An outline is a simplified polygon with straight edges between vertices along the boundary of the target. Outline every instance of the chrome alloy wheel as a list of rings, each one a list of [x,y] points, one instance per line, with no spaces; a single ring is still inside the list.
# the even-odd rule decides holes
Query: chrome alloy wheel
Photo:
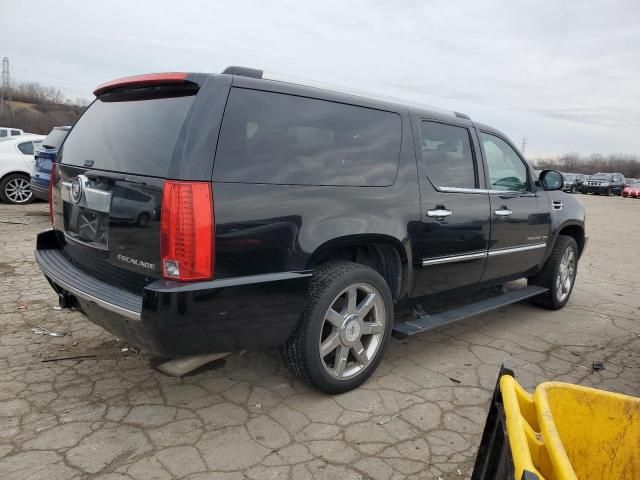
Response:
[[[339,380],[346,380],[359,374],[373,361],[383,342],[387,318],[386,311],[382,295],[374,286],[366,283],[357,283],[346,288],[334,299],[324,318],[319,343],[319,348],[322,364],[326,372],[332,377]]]
[[[576,273],[576,254],[573,248],[568,247],[565,251],[561,259],[556,280],[556,290],[557,300],[560,302],[564,302],[568,295],[570,294]]]
[[[16,177],[8,181],[5,187],[5,195],[11,202],[16,203],[24,203],[30,200],[32,193],[30,187],[29,181],[24,178]]]

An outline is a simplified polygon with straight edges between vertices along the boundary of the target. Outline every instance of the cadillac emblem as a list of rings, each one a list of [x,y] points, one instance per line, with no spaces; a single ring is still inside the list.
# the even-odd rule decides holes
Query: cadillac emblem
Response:
[[[70,192],[70,197],[74,204],[78,204],[82,198],[85,180],[86,177],[81,175],[74,177],[71,183]]]

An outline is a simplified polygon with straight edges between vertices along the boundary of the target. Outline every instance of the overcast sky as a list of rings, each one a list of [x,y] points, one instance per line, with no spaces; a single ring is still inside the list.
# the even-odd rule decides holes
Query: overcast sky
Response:
[[[0,57],[9,56],[13,81],[35,81],[60,88],[69,98],[93,98],[92,89],[105,80],[140,73],[168,71],[220,72],[227,64],[250,66],[277,73],[416,101],[467,113],[475,120],[500,128],[518,144],[527,136],[527,157],[576,151],[584,154],[613,152],[640,153],[640,1],[454,1],[274,1],[134,1],[0,0]]]

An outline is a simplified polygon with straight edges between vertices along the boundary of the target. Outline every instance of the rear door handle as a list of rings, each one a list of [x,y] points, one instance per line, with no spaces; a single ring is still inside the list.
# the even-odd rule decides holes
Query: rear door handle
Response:
[[[442,218],[450,216],[453,212],[447,209],[443,208],[435,208],[437,209],[429,210],[427,212],[427,216],[429,217]]]
[[[509,208],[503,206],[496,210],[495,213],[497,216],[504,217],[512,215],[512,210],[508,209]]]

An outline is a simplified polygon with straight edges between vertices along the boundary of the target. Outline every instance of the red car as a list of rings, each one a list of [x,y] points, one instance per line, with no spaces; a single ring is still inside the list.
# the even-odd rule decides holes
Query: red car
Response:
[[[626,186],[623,190],[622,195],[623,197],[627,197],[640,198],[640,182],[636,182]]]

